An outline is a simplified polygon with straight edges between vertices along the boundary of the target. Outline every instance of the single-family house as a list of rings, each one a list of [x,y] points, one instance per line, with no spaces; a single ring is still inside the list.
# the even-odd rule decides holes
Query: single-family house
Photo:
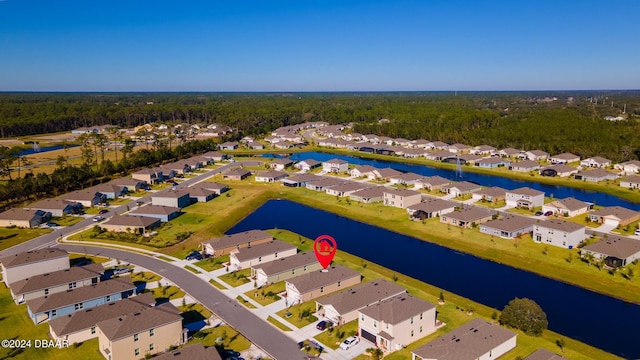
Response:
[[[410,149],[404,149],[403,152],[403,156],[406,158],[417,158],[425,155],[428,152],[424,149],[414,149],[408,148]]]
[[[312,159],[308,159],[300,161],[294,165],[294,168],[305,171],[310,171],[321,166],[323,164],[322,163],[316,160]]]
[[[36,275],[13,282],[9,286],[12,297],[17,304],[33,299],[50,295],[61,292],[65,292],[74,287],[79,287],[91,285],[97,283],[104,272],[102,265],[98,263],[82,266],[77,266],[48,273]]]
[[[258,182],[268,182],[266,183],[276,182],[287,177],[289,175],[285,172],[275,170],[271,170],[273,171],[258,172],[255,177],[255,181]]]
[[[173,350],[169,351],[154,357],[154,360],[223,360],[215,346],[210,346],[206,348],[200,343],[195,343]]]
[[[183,175],[192,172],[192,168],[185,160],[181,160],[176,162],[168,163],[161,166],[162,171],[165,178],[172,178],[179,174]],[[173,173],[173,176],[168,174]]]
[[[469,153],[473,148],[470,146],[464,144],[456,143],[455,144],[449,145],[447,149],[450,152],[457,154],[462,154]]]
[[[135,216],[140,216],[159,219],[162,222],[167,222],[175,218],[180,215],[181,208],[175,207],[149,204],[145,206],[139,207],[129,212],[128,215]]]
[[[581,201],[574,198],[566,198],[564,199],[556,200],[549,203],[543,205],[542,210],[543,213],[546,213],[550,211],[557,216],[573,217],[587,212],[593,208],[593,204]]]
[[[287,158],[279,158],[275,159],[269,164],[270,168],[279,171],[283,171],[288,167],[289,167],[293,165],[293,161],[291,159]]]
[[[98,226],[107,231],[118,232],[122,232],[143,234],[160,226],[161,222],[159,218],[142,216],[122,215],[115,215]]]
[[[409,186],[414,187],[417,181],[422,179],[424,177],[421,175],[409,172],[408,173],[404,173],[399,175],[390,177],[389,181],[391,185],[398,185]]]
[[[254,150],[262,150],[264,149],[264,145],[262,143],[254,141],[250,142],[247,145],[248,148]]]
[[[552,352],[546,349],[541,348],[537,350],[525,358],[524,360],[568,360],[567,358],[563,357]]]
[[[608,225],[619,226],[625,226],[633,222],[640,220],[640,213],[623,207],[617,206],[603,208],[590,213],[589,216],[590,221]]]
[[[523,153],[523,151],[518,149],[512,148],[506,148],[498,151],[497,154],[503,157],[512,158],[514,158]]]
[[[424,201],[407,207],[407,212],[411,219],[417,219],[422,220],[436,217],[453,212],[457,205],[457,203],[450,201],[438,198],[428,198]]]
[[[441,161],[444,159],[451,158],[451,157],[455,158],[455,154],[445,150],[441,150],[433,152],[428,152],[424,154],[425,158],[429,160],[436,161]]]
[[[441,187],[451,184],[451,180],[449,180],[439,176],[431,176],[427,177],[423,177],[422,179],[416,181],[415,186],[414,184],[415,189],[424,189],[430,191],[435,191],[441,189]]]
[[[294,147],[296,145],[292,143],[283,139],[280,139],[282,140],[272,145],[277,149],[290,149]]]
[[[595,157],[588,158],[580,161],[580,166],[585,167],[598,168],[602,168],[607,167],[611,165],[611,160],[599,156],[595,156]]]
[[[179,310],[169,302],[154,307],[146,308],[141,311],[102,321],[96,324],[98,336],[99,351],[106,359],[135,360],[163,352],[180,345],[186,343],[186,334],[182,326],[182,317]]]
[[[496,153],[497,151],[498,150],[494,147],[489,145],[478,145],[480,146],[475,146],[471,151],[473,154],[486,156],[490,156]]]
[[[629,177],[621,179],[620,183],[620,187],[622,187],[630,189],[635,189],[640,188],[640,176],[629,176]]]
[[[422,198],[422,194],[413,190],[388,188],[384,190],[383,197],[384,205],[396,207],[405,209],[410,206],[420,203]]]
[[[562,220],[546,220],[548,221],[537,222],[534,226],[533,235],[532,233],[533,240],[539,243],[545,242],[543,243],[571,249],[579,244],[584,240],[586,235],[585,226],[573,222],[569,222]]]
[[[201,246],[204,253],[214,257],[224,256],[222,255],[230,254],[232,250],[236,250],[272,241],[273,239],[272,235],[261,230],[250,230],[244,232],[228,235],[201,243]]]
[[[552,177],[555,176],[564,177],[568,177],[578,172],[578,169],[564,164],[557,164],[559,165],[554,165],[543,168],[539,171],[542,176],[548,176]]]
[[[340,173],[347,172],[349,163],[347,161],[339,159],[332,159],[322,163],[323,171],[333,173]]]
[[[577,180],[592,182],[598,182],[608,180],[613,180],[617,179],[618,175],[614,173],[611,173],[601,168],[597,168],[595,169],[591,169],[580,171],[573,176]]]
[[[114,301],[88,309],[84,309],[67,315],[58,317],[49,321],[49,333],[51,338],[56,341],[66,341],[70,344],[83,342],[97,337],[97,328],[96,324],[103,321],[124,316],[128,314],[142,311],[155,305],[156,302],[153,296],[153,293],[149,292],[123,299],[118,301]]]
[[[629,238],[609,235],[609,237],[588,245],[581,249],[581,256],[584,257],[588,254],[592,255],[595,259],[602,260],[609,266],[617,267],[624,266],[640,259],[640,241]]]
[[[310,190],[320,191],[324,191],[328,188],[342,184],[348,181],[348,180],[342,178],[334,177],[321,177],[320,179],[312,181],[306,183],[306,188]]]
[[[513,239],[523,234],[530,233],[533,229],[533,224],[537,221],[528,217],[511,215],[505,217],[492,220],[480,225],[480,232],[482,233],[507,239]]]
[[[418,139],[413,141],[412,140],[410,147],[416,148],[425,149],[429,146],[429,141],[428,141],[424,139]]]
[[[190,205],[191,203],[190,196],[189,192],[183,189],[177,190],[172,190],[155,193],[151,196],[152,204],[157,205],[175,207],[182,209]]]
[[[0,258],[0,264],[2,271],[2,279],[7,287],[12,283],[34,276],[53,272],[70,268],[69,254],[64,250],[56,248],[46,248],[44,249],[34,250],[20,253]]]
[[[219,150],[234,150],[238,148],[239,144],[236,142],[224,142],[226,143],[219,144],[218,147]]]
[[[431,142],[427,147],[432,149],[443,150],[447,149],[449,146],[450,145],[446,143],[441,141],[433,141],[435,142]]]
[[[91,187],[90,189],[99,193],[103,195],[105,199],[116,199],[128,194],[129,190],[128,186],[121,185],[117,185],[110,183],[101,184]]]
[[[142,181],[150,185],[152,185],[163,181],[164,177],[161,168],[147,168],[136,171],[131,174],[133,179]]]
[[[426,301],[405,293],[381,301],[358,310],[358,332],[361,338],[371,343],[385,352],[389,352],[401,349],[421,338],[430,334],[436,330],[436,306]]]
[[[440,191],[447,194],[451,194],[455,197],[466,195],[475,192],[482,190],[482,186],[481,185],[466,181],[462,181],[460,182],[456,182],[441,186]]]
[[[225,184],[214,182],[203,181],[193,185],[189,187],[189,189],[193,189],[200,188],[209,190],[213,191],[216,195],[220,195],[225,192],[229,190],[229,186]]]
[[[200,155],[203,157],[209,158],[213,160],[215,162],[219,162],[228,159],[229,157],[228,155],[218,151],[210,151]]]
[[[269,262],[281,258],[285,258],[297,254],[297,249],[294,245],[278,240],[272,240],[272,241],[255,245],[249,247],[233,250],[230,252],[230,270],[238,270],[255,267],[262,263]]]
[[[309,272],[289,279],[285,281],[286,293],[289,305],[297,304],[311,300],[334,292],[340,290],[348,288],[361,282],[361,276],[359,272],[349,268],[339,265],[329,267],[325,270]]]
[[[542,206],[544,203],[544,192],[533,189],[527,187],[519,188],[518,189],[510,190],[506,191],[506,205],[512,207],[532,209],[536,207]]]
[[[94,190],[78,190],[66,194],[61,197],[64,201],[79,203],[84,207],[89,208],[93,206],[101,203],[106,202],[107,197],[105,195],[98,192]]]
[[[495,203],[495,202],[504,201],[506,198],[506,191],[508,190],[498,187],[490,187],[488,188],[484,188],[478,191],[472,193],[472,199],[476,199],[482,201],[490,202]]]
[[[484,168],[492,169],[500,167],[509,167],[511,163],[511,161],[507,159],[499,157],[491,157],[489,158],[483,158],[475,162],[475,166],[479,167]]]
[[[440,216],[440,222],[464,228],[471,228],[491,220],[493,218],[494,212],[480,207],[473,206],[468,208],[455,211]]]
[[[21,228],[33,228],[37,227],[41,224],[47,222],[51,217],[51,213],[40,210],[16,208],[11,208],[0,213],[0,227],[8,227],[15,226]]]
[[[363,203],[367,203],[382,202],[384,197],[384,193],[386,188],[382,186],[375,186],[377,187],[372,187],[364,189],[354,192],[350,194],[350,199],[356,201]]]
[[[128,276],[99,282],[79,288],[75,288],[73,283],[68,284],[69,289],[64,292],[60,292],[43,297],[36,298],[26,301],[29,316],[35,324],[38,324],[61,316],[65,316],[74,312],[91,308],[128,297],[135,293],[136,287]]]
[[[118,178],[110,181],[108,184],[116,185],[117,186],[126,187],[129,192],[134,192],[143,191],[147,189],[147,182],[131,178]]]
[[[202,187],[189,187],[188,191],[190,199],[190,202],[207,202],[215,198],[217,194],[212,190],[207,189]]]
[[[359,178],[362,177],[366,177],[371,180],[376,178],[375,177],[374,170],[376,170],[376,168],[372,166],[366,165],[361,165],[349,170],[349,174],[353,177]]]
[[[540,170],[541,166],[540,165],[537,161],[529,160],[523,160],[521,161],[512,163],[510,167],[510,170],[521,172],[527,172]]]
[[[563,153],[553,156],[551,156],[549,160],[552,164],[566,164],[570,163],[579,162],[581,158],[577,155],[569,153]]]
[[[286,280],[307,273],[321,270],[322,268],[315,255],[314,251],[308,251],[285,257],[281,257],[272,261],[259,263],[251,267],[252,271],[252,277],[256,277],[256,285],[261,286],[271,284]]]
[[[545,160],[549,157],[548,153],[541,150],[531,150],[525,152],[522,157],[532,161],[540,161]]]
[[[349,196],[353,193],[358,191],[372,187],[372,186],[368,184],[364,184],[359,182],[350,181],[342,184],[330,187],[325,189],[325,192],[329,195],[337,196],[340,197]]]
[[[446,159],[444,159],[441,161],[457,164],[459,161],[461,165],[464,164],[475,164],[483,159],[483,157],[479,155],[469,154],[462,154]]]
[[[289,177],[282,179],[283,185],[289,187],[306,187],[307,183],[320,180],[323,178],[314,174],[304,173],[301,174],[295,174]]]
[[[385,181],[389,181],[391,177],[399,175],[403,173],[399,171],[391,168],[384,168],[380,169],[376,169],[374,170],[374,174],[376,179]]]
[[[632,160],[617,164],[614,165],[614,169],[619,170],[621,171],[621,175],[635,175],[639,173],[640,171],[640,161],[636,160]]]
[[[248,177],[251,176],[251,172],[248,170],[241,168],[235,168],[230,170],[223,173],[223,179],[226,180],[240,181],[243,180]]]
[[[498,358],[516,347],[516,343],[517,333],[495,324],[479,318],[477,318],[439,337],[419,348],[412,351],[412,360],[490,360]]]
[[[322,308],[322,317],[329,319],[335,324],[340,325],[350,322],[358,318],[358,310],[395,296],[401,295],[407,292],[405,288],[396,284],[381,279],[377,279],[372,281],[355,286],[351,288],[316,300],[316,313]]]

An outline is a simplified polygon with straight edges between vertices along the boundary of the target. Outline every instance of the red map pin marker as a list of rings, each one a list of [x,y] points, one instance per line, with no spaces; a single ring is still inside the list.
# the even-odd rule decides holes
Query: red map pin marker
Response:
[[[337,245],[335,239],[328,235],[322,235],[315,239],[314,246],[314,251],[317,258],[322,267],[325,269],[330,265],[336,253],[337,249]]]

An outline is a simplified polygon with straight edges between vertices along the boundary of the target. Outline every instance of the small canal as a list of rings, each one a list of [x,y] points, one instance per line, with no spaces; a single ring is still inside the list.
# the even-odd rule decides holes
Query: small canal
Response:
[[[268,229],[275,228],[286,229],[313,239],[322,234],[330,234],[335,238],[340,249],[409,276],[500,310],[514,297],[526,297],[535,300],[548,315],[549,329],[626,358],[640,358],[640,352],[635,327],[640,321],[640,306],[626,302],[528,272],[458,252],[411,237],[359,222],[331,213],[284,200],[271,200],[230,229],[228,234],[254,229]],[[319,156],[308,156],[320,160]]]

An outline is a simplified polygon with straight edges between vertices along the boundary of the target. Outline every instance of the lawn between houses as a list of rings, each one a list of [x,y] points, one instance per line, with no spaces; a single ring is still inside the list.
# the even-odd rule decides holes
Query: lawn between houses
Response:
[[[411,351],[479,316],[491,322],[493,313],[499,316],[499,311],[475,302],[466,298],[443,290],[413,278],[395,272],[391,270],[348,253],[338,250],[334,260],[334,264],[339,264],[359,271],[362,275],[362,281],[367,282],[378,278],[382,278],[390,282],[394,282],[406,288],[411,295],[421,298],[434,304],[438,303],[439,296],[442,291],[445,299],[445,305],[437,305],[438,319],[448,324],[432,334],[409,345],[404,349],[392,353],[384,359],[406,359],[411,358]],[[528,336],[518,330],[518,344],[516,348],[502,357],[506,360],[523,358],[539,348],[546,348],[555,352],[560,352],[560,348],[556,345],[556,341],[562,338],[566,341],[563,356],[573,359],[618,359],[616,356],[575,340],[567,338],[550,330],[546,330],[541,337]],[[312,249],[313,240],[301,236],[288,230],[274,229],[267,231],[278,239],[294,244],[301,252]],[[315,301],[309,301],[302,304],[290,307],[291,317],[285,318],[286,309],[277,313],[299,328],[314,322],[307,319],[300,319],[300,313],[305,309],[315,310]],[[323,335],[324,333],[315,337],[326,345],[333,348],[338,340],[335,335]],[[345,339],[351,332],[349,324],[344,324],[341,331],[345,331]],[[473,313],[472,317],[466,313],[470,308]]]

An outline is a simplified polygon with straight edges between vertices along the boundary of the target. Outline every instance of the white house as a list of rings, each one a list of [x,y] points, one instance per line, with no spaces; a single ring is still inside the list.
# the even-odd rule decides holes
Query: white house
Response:
[[[598,156],[594,156],[596,157],[586,158],[588,159],[581,160],[580,165],[583,167],[591,167],[602,168],[607,167],[611,165],[611,161],[608,159]]]
[[[260,264],[275,260],[279,258],[284,258],[297,254],[297,249],[294,245],[278,240],[274,240],[269,242],[255,245],[248,247],[235,250],[230,253],[230,268],[233,270],[237,270],[249,268],[257,266]]]
[[[636,160],[631,160],[625,162],[614,165],[614,169],[619,170],[621,170],[621,175],[635,175],[639,173],[640,171],[640,161]]]
[[[347,172],[349,163],[346,161],[339,159],[333,159],[322,163],[323,171],[327,172],[338,173]]]
[[[416,204],[420,203],[422,195],[416,191],[404,189],[397,189],[392,188],[384,190],[383,197],[384,205],[389,206],[398,207],[403,209]]]
[[[569,222],[561,220],[548,220],[534,224],[533,238],[536,242],[548,244],[560,247],[571,248],[575,247],[583,241],[586,235],[585,230],[585,226],[573,222]]]
[[[592,204],[581,201],[574,198],[566,198],[547,203],[542,206],[542,212],[546,213],[547,212],[551,211],[554,215],[559,216],[573,217],[587,212],[592,208]]]
[[[521,207],[531,209],[544,205],[544,192],[533,189],[526,187],[513,190],[508,190],[506,193],[506,205],[513,207]]]

